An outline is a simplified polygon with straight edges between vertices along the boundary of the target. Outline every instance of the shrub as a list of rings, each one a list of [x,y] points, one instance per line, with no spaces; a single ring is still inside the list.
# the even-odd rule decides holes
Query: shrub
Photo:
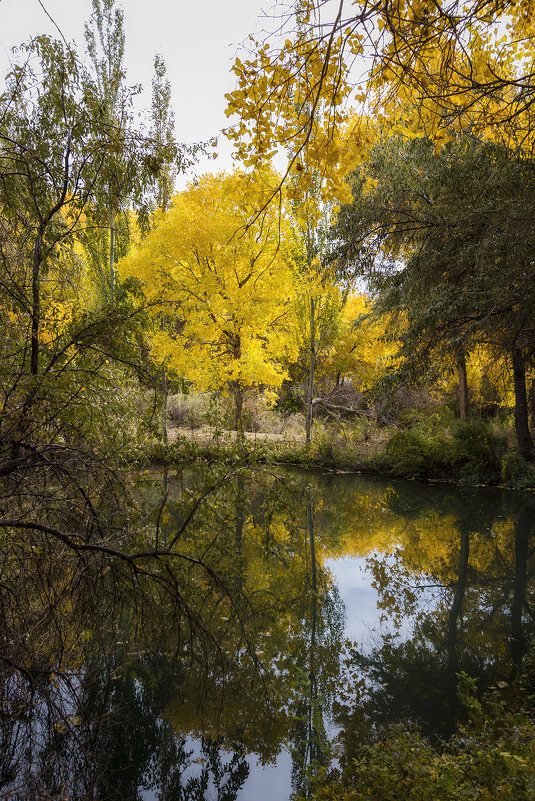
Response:
[[[386,467],[394,474],[406,477],[421,477],[432,475],[442,474],[445,469],[450,469],[454,456],[450,445],[442,432],[430,433],[416,427],[396,432],[386,444],[383,460]]]
[[[509,486],[519,487],[523,488],[535,486],[535,468],[527,462],[521,454],[516,451],[512,451],[504,454],[501,460],[501,478],[503,483]]]
[[[533,686],[533,651],[526,661],[523,680],[527,693],[513,701],[496,693],[479,702],[469,684],[470,680],[461,673],[459,685],[471,721],[438,749],[419,733],[397,726],[391,726],[381,740],[358,748],[354,759],[347,761],[343,770],[325,771],[313,781],[311,797],[317,801],[473,801],[532,801],[535,797],[535,728],[532,715],[514,708],[522,701],[532,710],[533,698],[529,693]]]
[[[461,466],[461,477],[469,482],[498,481],[501,475],[501,461],[506,449],[506,443],[504,438],[495,436],[486,422],[470,422],[468,423],[457,423],[453,431],[457,459]]]
[[[209,395],[204,393],[200,394],[188,394],[178,393],[169,396],[167,409],[168,419],[173,421],[179,425],[186,426],[193,428],[198,428],[205,423],[209,413],[210,403]]]

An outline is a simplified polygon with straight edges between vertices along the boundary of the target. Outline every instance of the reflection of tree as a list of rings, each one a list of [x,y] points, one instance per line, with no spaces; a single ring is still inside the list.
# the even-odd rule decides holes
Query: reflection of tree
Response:
[[[535,521],[535,511],[533,503],[525,506],[520,510],[516,523],[515,532],[515,545],[514,588],[511,606],[511,652],[513,664],[512,677],[517,673],[522,655],[526,649],[526,638],[524,634],[523,613],[528,611],[532,625],[535,617],[531,605],[527,603],[526,595],[528,574],[533,576],[533,567],[529,563],[529,559],[533,554],[533,550],[529,551],[530,537],[533,532]]]
[[[307,797],[309,774],[329,759],[328,724],[334,703],[337,722],[344,724],[347,755],[355,742],[395,719],[416,723],[429,733],[454,724],[455,675],[460,669],[480,678],[481,687],[510,676],[532,631],[533,502],[510,493],[484,492],[343,477],[252,471],[241,462],[227,481],[228,465],[207,477],[198,466],[183,475],[171,469],[161,477],[146,476],[138,514],[130,509],[129,530],[137,530],[136,548],[174,543],[182,558],[136,572],[101,556],[80,574],[78,557],[65,550],[56,563],[38,541],[12,546],[0,569],[2,682],[0,686],[0,792],[22,801],[41,796],[61,797],[59,788],[67,788],[74,801],[102,798],[136,800],[148,789],[161,801],[213,798],[230,801],[244,784],[248,769],[245,755],[254,752],[261,763],[272,762],[286,743],[292,748],[294,793]],[[343,609],[324,559],[346,553],[365,556],[384,615],[407,631],[407,618],[412,620],[408,636],[386,635],[369,650],[348,649],[343,639]],[[213,487],[199,515],[187,516],[206,486]]]
[[[292,731],[292,787],[294,795],[309,798],[310,794],[308,783],[313,772],[330,760],[330,747],[323,719],[333,700],[333,681],[337,680],[340,670],[339,658],[342,650],[344,609],[335,588],[329,585],[329,579],[324,570],[320,569],[317,560],[312,487],[308,485],[306,489],[306,522],[305,535],[307,562],[303,598],[300,614],[304,635],[298,646],[294,684],[295,689],[292,710],[295,722]]]
[[[143,789],[150,789],[160,801],[190,801],[216,798],[220,801],[234,801],[248,774],[249,768],[240,747],[235,748],[226,761],[218,743],[206,738],[201,741],[201,757],[193,760],[193,743],[177,733],[172,723],[163,713],[184,677],[174,661],[159,654],[129,660],[127,668],[121,666],[116,654],[109,654],[87,665],[82,674],[34,684],[30,693],[24,683],[17,684],[13,676],[3,684],[0,733],[0,795],[21,801],[68,796],[76,801],[88,801],[97,798],[133,801],[141,798]]]
[[[138,799],[142,789],[150,789],[160,801],[202,801],[216,798],[220,801],[234,801],[248,774],[249,767],[239,746],[224,764],[219,743],[208,738],[201,740],[201,757],[193,758],[193,743],[188,741],[186,736],[177,732],[172,722],[165,713],[172,699],[177,695],[184,680],[184,673],[174,660],[159,653],[135,659],[128,670],[122,672],[113,680],[107,708],[108,721],[100,739],[99,750],[99,762],[102,770],[98,788],[99,798]],[[94,685],[91,692],[96,695]]]
[[[440,504],[416,503],[410,486],[405,497],[402,485],[388,496],[389,507],[398,517],[396,541],[389,560],[382,555],[369,556],[368,561],[379,595],[379,604],[391,619],[402,625],[407,609],[412,616],[412,633],[406,640],[392,634],[383,638],[367,657],[355,652],[352,660],[368,679],[359,692],[366,718],[376,727],[388,722],[401,720],[419,725],[427,734],[452,732],[457,716],[457,674],[462,670],[479,679],[480,690],[508,677],[516,661],[526,640],[524,611],[529,611],[528,581],[533,572],[533,550],[528,547],[534,519],[532,503],[504,492],[437,492]],[[370,728],[359,712],[353,720],[351,709],[341,709],[340,716],[356,734]]]

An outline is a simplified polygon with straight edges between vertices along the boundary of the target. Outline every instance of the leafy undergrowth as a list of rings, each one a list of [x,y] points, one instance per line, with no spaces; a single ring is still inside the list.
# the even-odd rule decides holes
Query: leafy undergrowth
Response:
[[[425,738],[416,732],[392,726],[382,741],[359,747],[354,758],[339,770],[325,771],[314,780],[310,797],[317,801],[469,801],[532,801],[535,797],[535,753],[534,696],[525,688],[512,697],[513,688],[509,688],[507,698],[496,692],[480,703],[474,693],[475,683],[462,673],[458,684],[471,720],[440,748],[435,747]],[[533,669],[533,652],[529,660]],[[529,684],[533,685],[533,672]]]

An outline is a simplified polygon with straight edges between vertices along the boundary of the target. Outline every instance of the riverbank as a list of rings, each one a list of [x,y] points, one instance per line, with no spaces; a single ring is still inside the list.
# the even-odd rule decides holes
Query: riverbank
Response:
[[[302,433],[244,432],[244,445],[238,442],[236,432],[204,425],[194,428],[170,426],[167,446],[156,445],[155,456],[166,461],[172,461],[185,452],[191,457],[210,461],[243,458],[263,463],[268,462],[340,472],[375,474],[401,478],[454,483],[466,486],[482,485],[507,487],[513,489],[535,489],[535,467],[512,448],[506,436],[493,430],[483,421],[448,426],[423,427],[378,429],[365,431],[333,426],[322,428],[307,447]]]

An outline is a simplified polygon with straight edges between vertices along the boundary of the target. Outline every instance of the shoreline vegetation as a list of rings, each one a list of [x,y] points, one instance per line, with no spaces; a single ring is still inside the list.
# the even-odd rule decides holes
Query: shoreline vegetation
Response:
[[[304,415],[293,414],[285,421],[281,420],[269,430],[255,421],[250,430],[244,430],[241,440],[236,431],[219,424],[192,419],[188,426],[185,421],[168,421],[166,444],[155,438],[150,448],[150,456],[158,461],[171,462],[187,452],[194,458],[208,461],[238,458],[259,463],[267,462],[339,473],[378,475],[411,480],[457,484],[461,486],[490,486],[521,490],[535,490],[535,467],[514,448],[512,433],[505,424],[492,426],[489,421],[474,421],[463,423],[443,412],[403,425],[379,426],[368,421],[351,424],[317,421],[311,443],[306,443],[304,429]]]

